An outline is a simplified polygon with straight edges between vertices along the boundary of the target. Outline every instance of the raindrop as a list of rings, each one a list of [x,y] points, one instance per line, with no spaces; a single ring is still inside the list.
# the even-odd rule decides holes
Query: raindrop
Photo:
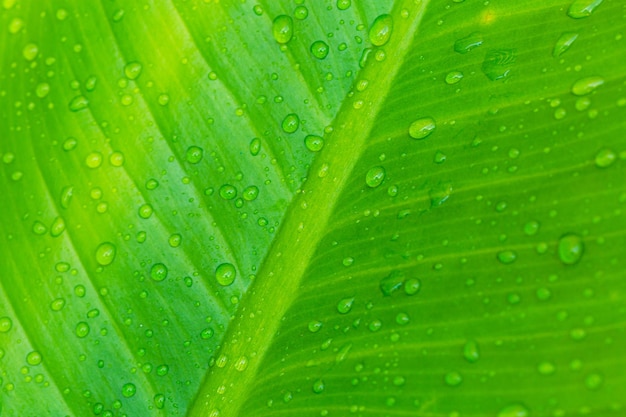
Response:
[[[351,7],[351,0],[337,0],[337,8],[340,10],[346,10]]]
[[[298,129],[300,122],[300,120],[297,114],[290,113],[283,120],[281,126],[283,131],[287,133],[293,133]]]
[[[324,41],[318,40],[314,42],[310,45],[310,50],[314,57],[321,60],[322,59],[326,58],[329,52],[329,46]]]
[[[65,300],[62,298],[58,298],[52,301],[50,306],[53,311],[58,311],[62,310],[65,305]]]
[[[249,148],[251,155],[255,156],[259,154],[261,146],[261,144],[260,139],[256,138],[253,138],[250,143],[249,146]]]
[[[0,317],[0,333],[5,333],[11,330],[11,329],[13,325],[11,318],[4,316],[5,317]]]
[[[318,320],[314,320],[308,323],[308,330],[313,333],[314,333],[318,332],[321,328],[323,324],[319,321]]]
[[[162,364],[156,367],[156,371],[157,375],[162,376],[164,376],[168,374],[169,372],[169,366],[166,364]]]
[[[294,11],[294,15],[297,19],[302,20],[306,19],[308,16],[308,10],[305,6],[301,5],[297,7],[296,7]]]
[[[151,267],[150,274],[151,278],[156,281],[158,282],[162,281],[167,277],[168,273],[168,269],[166,265],[162,263],[156,263]]]
[[[352,308],[354,301],[354,297],[350,297],[352,298],[345,298],[340,300],[337,305],[337,311],[341,314],[346,314],[350,312]]]
[[[463,379],[460,373],[456,372],[457,371],[454,371],[447,373],[444,378],[445,383],[449,386],[454,387],[459,385],[462,383]]]
[[[50,85],[47,83],[41,83],[36,86],[35,92],[38,98],[44,98],[49,94],[50,90]]]
[[[501,409],[498,414],[498,417],[528,417],[529,413],[528,409],[522,404],[512,404]]]
[[[413,295],[419,292],[421,287],[421,283],[420,279],[412,278],[407,280],[404,284],[404,288],[405,294],[409,295]]]
[[[180,246],[182,240],[182,236],[179,234],[172,234],[168,239],[168,244],[172,247],[176,247]]]
[[[232,264],[228,263],[221,263],[216,269],[215,273],[215,277],[218,283],[223,286],[227,286],[231,285],[234,281],[236,277],[236,269]]]
[[[77,140],[74,138],[69,138],[63,142],[63,149],[66,151],[70,151],[76,148],[77,144]]]
[[[452,71],[447,74],[445,78],[445,82],[449,85],[452,85],[457,83],[461,81],[464,76],[464,74],[460,71]]]
[[[156,394],[153,399],[155,406],[158,409],[163,409],[165,404],[165,396],[162,394]]]
[[[22,52],[25,59],[29,61],[33,61],[37,56],[39,52],[38,46],[36,44],[30,43],[24,47]]]
[[[43,359],[41,354],[37,351],[32,351],[26,355],[26,361],[29,365],[33,366],[37,366],[41,363]]]
[[[50,235],[53,237],[57,237],[61,235],[65,230],[65,223],[63,218],[61,217],[56,217],[53,221],[50,227]]]
[[[85,161],[86,166],[92,169],[93,169],[97,168],[101,166],[103,159],[103,155],[99,152],[91,152],[86,156]]]
[[[393,29],[393,20],[390,14],[382,14],[377,17],[370,28],[369,33],[369,39],[372,44],[376,46],[382,46],[386,44],[389,40]]]
[[[105,242],[100,244],[96,250],[95,255],[97,263],[102,266],[106,266],[112,263],[115,258],[116,254],[116,249],[115,245],[110,242]]]
[[[574,0],[570,6],[567,13],[571,18],[577,19],[584,18],[590,16],[593,12],[604,0]]]
[[[436,126],[435,120],[429,117],[424,117],[426,118],[421,118],[412,122],[409,127],[409,136],[415,139],[421,140],[426,138],[435,130]]]
[[[464,54],[468,53],[473,49],[482,45],[483,41],[483,35],[480,33],[472,33],[467,36],[463,38],[457,40],[454,45],[454,49],[457,53]]]
[[[109,160],[110,164],[115,167],[120,167],[124,164],[125,158],[123,153],[119,151],[115,151],[117,152],[114,152],[110,155]]]
[[[32,228],[33,233],[34,233],[37,235],[43,235],[47,232],[47,228],[44,224],[39,221],[35,221]]]
[[[479,348],[477,342],[473,340],[468,340],[465,344],[463,348],[463,355],[466,360],[471,363],[475,363],[479,360],[480,356]]]
[[[89,102],[87,98],[81,95],[74,97],[70,102],[68,106],[69,106],[70,111],[74,112],[78,112],[79,111],[87,108],[89,104]]]
[[[579,96],[583,96],[591,93],[598,87],[604,84],[604,79],[598,76],[590,76],[577,80],[572,86],[571,91],[573,95]]]
[[[253,201],[258,197],[259,191],[258,187],[252,185],[245,188],[242,193],[243,199],[247,201]]]
[[[220,196],[224,199],[226,200],[230,200],[234,199],[237,195],[237,189],[233,186],[229,184],[225,184],[220,187],[219,192]]]
[[[154,190],[155,189],[159,186],[159,183],[156,179],[152,178],[147,180],[145,185],[146,189],[150,190]]]
[[[162,106],[166,106],[169,102],[170,100],[170,96],[167,94],[160,94],[157,99],[157,103]]]
[[[617,155],[613,150],[609,149],[602,149],[596,154],[595,159],[595,165],[599,168],[605,168],[613,164],[613,162],[617,159]]]
[[[132,383],[127,383],[123,385],[122,390],[122,394],[125,398],[129,398],[134,396],[136,393],[136,386]]]
[[[382,322],[380,320],[376,319],[369,323],[368,327],[371,332],[375,332],[379,330],[382,326]]]
[[[385,178],[386,173],[385,169],[381,166],[375,166],[368,170],[366,174],[365,181],[368,187],[375,188],[381,185]]]
[[[138,214],[141,218],[146,219],[150,218],[152,216],[153,212],[153,207],[149,204],[144,204],[140,206],[138,210]]]
[[[588,375],[585,379],[585,385],[588,389],[592,390],[596,390],[597,389],[601,386],[603,382],[603,378],[600,374],[596,373],[593,373]]]
[[[186,159],[189,163],[196,164],[200,162],[202,160],[203,156],[203,149],[197,146],[192,146],[187,149],[186,154]]]
[[[401,271],[392,271],[389,275],[380,280],[379,286],[384,296],[390,296],[394,292],[401,288],[403,284],[405,276]]]
[[[272,29],[274,38],[278,43],[282,44],[286,44],[292,39],[293,35],[293,22],[292,18],[286,15],[278,15],[274,20]]]
[[[507,251],[502,251],[498,253],[497,257],[500,262],[504,264],[510,264],[514,262],[517,258],[517,256],[515,252],[511,250],[505,250]]]
[[[89,334],[90,330],[88,323],[84,322],[80,322],[76,325],[75,330],[75,332],[76,336],[80,338],[84,338]]]
[[[138,78],[140,75],[142,71],[142,65],[138,62],[129,62],[124,68],[124,73],[126,77],[130,80],[134,80]]]
[[[211,338],[214,334],[214,330],[211,328],[206,328],[202,330],[200,334],[201,338],[207,340]]]
[[[248,360],[246,356],[242,356],[236,361],[234,366],[237,371],[242,372],[246,370],[248,366]]]
[[[481,68],[484,74],[492,81],[503,79],[509,76],[512,67],[516,60],[515,51],[511,49],[503,49],[501,50],[495,50],[489,51],[485,57]]]
[[[325,384],[324,384],[323,380],[319,379],[315,381],[312,386],[312,389],[314,393],[319,394],[323,392],[325,388]]]
[[[553,51],[553,56],[558,57],[568,50],[574,42],[578,37],[578,33],[572,32],[565,32],[560,36],[555,44]]]
[[[313,152],[317,152],[321,150],[322,149],[324,145],[324,141],[322,137],[315,135],[307,135],[305,138],[305,145],[307,149]]]
[[[555,366],[552,362],[546,361],[539,363],[537,367],[538,372],[542,375],[550,375],[554,373],[555,371]]]
[[[539,230],[540,226],[540,225],[538,221],[533,220],[528,222],[524,225],[524,233],[529,236],[535,235]]]
[[[558,245],[558,255],[561,262],[567,265],[572,265],[577,263],[581,258],[584,252],[584,245],[581,237],[575,234],[567,234],[562,236],[559,240]]]

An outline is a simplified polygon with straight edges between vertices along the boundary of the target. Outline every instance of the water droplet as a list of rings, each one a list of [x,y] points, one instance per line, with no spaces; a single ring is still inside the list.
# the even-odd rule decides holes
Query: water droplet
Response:
[[[565,32],[560,36],[555,44],[553,51],[553,56],[558,57],[568,50],[574,42],[578,37],[578,33],[572,32]]]
[[[529,413],[528,409],[522,404],[512,404],[501,409],[499,413],[498,412],[498,417],[528,417]]]
[[[310,47],[310,50],[314,57],[321,60],[322,59],[326,58],[329,52],[329,46],[323,41],[320,40],[313,42]]]
[[[596,154],[595,159],[595,165],[600,168],[605,168],[613,164],[613,162],[617,159],[617,155],[613,150],[609,149],[602,149]]]
[[[577,19],[584,18],[590,16],[593,12],[604,0],[574,0],[570,6],[567,13],[571,18]]]
[[[402,325],[408,324],[410,320],[410,319],[407,313],[401,312],[396,315],[396,319],[395,320],[397,324]]]
[[[300,120],[297,114],[290,113],[283,120],[281,126],[284,132],[289,133],[293,133],[298,129],[300,122]]]
[[[482,45],[483,43],[483,34],[474,32],[476,33],[472,33],[465,37],[457,40],[454,45],[454,49],[457,53],[464,54],[468,53],[473,49]]]
[[[227,286],[231,285],[234,281],[236,277],[236,269],[232,264],[228,263],[221,263],[216,269],[215,273],[215,277],[218,283],[223,286]]]
[[[293,35],[293,22],[292,18],[286,15],[279,15],[274,19],[272,29],[274,38],[278,43],[282,44],[286,44],[292,39]]]
[[[52,301],[50,306],[53,311],[58,311],[62,310],[65,305],[65,300],[62,298],[58,298]]]
[[[324,145],[324,141],[322,137],[315,135],[307,135],[305,138],[305,145],[307,149],[313,152],[317,152],[321,150],[322,149]]]
[[[447,373],[444,378],[445,382],[448,386],[454,387],[459,385],[462,383],[463,379],[460,373],[455,371],[454,371]]]
[[[123,385],[122,390],[122,394],[125,398],[129,398],[134,396],[136,393],[136,386],[132,383],[127,383]]]
[[[154,190],[155,189],[159,186],[159,183],[156,179],[152,178],[147,180],[145,185],[146,189],[150,190]]]
[[[26,355],[26,361],[29,365],[33,366],[37,366],[41,363],[43,359],[41,354],[37,351],[32,351]]]
[[[258,187],[257,187],[253,185],[246,187],[243,191],[242,195],[244,200],[249,201],[254,201],[258,197],[259,191]]]
[[[162,394],[155,394],[154,398],[153,399],[155,406],[158,409],[163,409],[165,405],[165,396]]]
[[[370,28],[369,33],[369,39],[372,44],[376,46],[382,46],[386,44],[389,40],[392,33],[393,27],[393,20],[390,14],[382,14],[377,17],[374,21]]]
[[[511,250],[505,250],[507,251],[502,251],[498,253],[497,257],[500,262],[504,264],[510,264],[514,262],[517,258],[517,256],[515,252]]]
[[[91,152],[86,156],[85,161],[86,166],[92,169],[93,169],[97,168],[101,166],[103,159],[103,155],[99,152]]]
[[[19,32],[24,26],[24,20],[19,18],[13,18],[10,22],[8,26],[8,29],[11,34],[15,34]]]
[[[555,371],[555,366],[552,362],[546,361],[542,361],[544,362],[539,363],[537,367],[538,372],[542,375],[550,375],[554,373]]]
[[[0,333],[5,333],[11,330],[11,329],[13,325],[12,321],[9,317],[5,316],[4,317],[0,317]]]
[[[167,277],[168,273],[168,269],[166,265],[162,263],[157,263],[153,264],[150,271],[150,275],[153,280],[158,282],[162,281]]]
[[[32,231],[37,235],[43,235],[47,232],[47,228],[44,224],[39,221],[35,221],[33,225]]]
[[[89,104],[89,102],[87,98],[81,95],[74,97],[70,102],[68,106],[70,111],[74,112],[78,112],[79,111],[87,108]]]
[[[97,262],[102,266],[106,266],[112,263],[115,258],[116,254],[116,249],[115,245],[109,242],[104,242],[99,245],[96,251],[95,257]]]
[[[84,338],[89,334],[90,330],[88,323],[84,322],[80,322],[76,325],[75,330],[75,332],[76,336],[80,338]]]
[[[540,226],[540,222],[534,220],[527,222],[524,226],[524,233],[529,236],[535,235],[539,230]]]
[[[351,7],[351,0],[337,0],[337,2],[336,4],[338,9],[341,10],[346,10]]]
[[[168,94],[160,94],[157,99],[157,103],[162,106],[166,106],[168,103],[169,105],[170,97]]]
[[[142,65],[138,62],[129,62],[124,68],[124,73],[126,77],[130,80],[134,80],[138,78],[140,75],[142,71]]]
[[[116,151],[111,154],[109,158],[109,162],[112,166],[116,167],[120,167],[124,164],[125,158],[123,153],[119,151]]]
[[[567,234],[562,236],[559,240],[558,245],[558,255],[562,263],[568,265],[572,265],[577,263],[581,258],[584,252],[584,245],[581,237],[575,234]]]
[[[22,52],[25,59],[29,61],[33,61],[37,56],[39,52],[38,46],[37,45],[33,43],[29,43],[24,47]]]
[[[138,210],[138,214],[141,218],[146,219],[150,218],[152,216],[153,212],[153,207],[149,204],[144,204],[140,206]]]
[[[437,207],[441,205],[448,200],[453,190],[452,184],[448,182],[443,182],[432,187],[429,192],[429,196],[431,200],[431,207]]]
[[[602,384],[603,382],[603,378],[600,374],[596,373],[593,373],[588,375],[585,379],[585,384],[587,388],[591,390],[595,390],[599,388]]]
[[[407,280],[404,284],[404,288],[405,294],[409,295],[413,295],[419,292],[421,287],[421,283],[420,279],[412,278]]]
[[[168,244],[172,247],[176,247],[180,246],[182,240],[182,236],[179,234],[172,234],[168,239]]]
[[[598,87],[604,84],[604,78],[597,76],[590,76],[577,80],[572,86],[571,91],[573,95],[580,96],[586,95],[591,93]]]
[[[482,64],[481,69],[486,76],[493,81],[503,79],[509,76],[512,67],[516,60],[515,50],[511,49],[502,49],[500,50],[492,50],[487,53]]]
[[[547,288],[543,287],[536,289],[536,295],[539,300],[545,301],[551,298],[551,291]]]
[[[63,149],[66,151],[70,151],[76,148],[77,144],[77,140],[74,138],[69,138],[63,142]]]
[[[41,83],[36,86],[35,92],[38,98],[44,98],[49,94],[50,90],[50,85],[47,83]]]
[[[312,320],[314,321],[309,322],[308,326],[308,330],[313,333],[314,333],[318,332],[321,328],[323,324],[322,322],[316,320]]]
[[[312,389],[314,393],[319,394],[323,392],[325,388],[325,385],[323,380],[319,379],[315,381],[312,386]]]
[[[236,361],[234,366],[237,371],[242,372],[246,370],[248,366],[248,360],[246,356],[242,356]]]
[[[350,297],[352,298],[345,298],[340,300],[337,305],[337,311],[341,314],[346,314],[350,312],[352,308],[354,301],[354,297]]]
[[[187,149],[186,154],[186,159],[189,163],[196,164],[200,162],[202,160],[203,156],[203,149],[197,146],[192,146]]]
[[[214,333],[214,330],[211,328],[206,328],[202,330],[200,334],[201,338],[207,340],[213,337]]]
[[[447,74],[445,78],[445,82],[450,85],[456,84],[457,83],[461,81],[464,76],[462,72],[460,71],[452,71]]]
[[[365,181],[367,185],[371,188],[375,188],[381,185],[385,178],[386,172],[384,168],[380,166],[375,166],[368,170],[366,174]]]
[[[409,127],[409,136],[415,139],[421,140],[426,138],[435,130],[436,126],[435,120],[429,117],[426,117],[413,121]]]
[[[380,320],[376,319],[369,323],[368,327],[371,332],[375,332],[381,329],[382,325],[382,323]]]
[[[61,235],[65,230],[66,226],[65,225],[64,219],[61,217],[56,217],[53,221],[50,227],[50,235],[53,237],[57,237]]]
[[[234,199],[237,195],[237,189],[233,186],[229,184],[225,184],[220,187],[219,192],[220,196],[224,199],[226,200],[230,200]]]
[[[260,139],[257,138],[253,138],[250,143],[249,148],[251,155],[255,156],[259,154],[261,148],[261,144]]]
[[[305,6],[301,5],[299,6],[297,6],[294,11],[294,15],[297,19],[302,20],[306,19],[308,16],[308,10]]]
[[[389,275],[380,280],[379,286],[384,296],[390,296],[394,292],[402,287],[405,278],[404,274],[400,271],[392,271]]]
[[[465,344],[463,348],[463,355],[466,360],[471,363],[474,363],[479,360],[480,356],[479,348],[477,342],[473,340],[468,340]]]
[[[85,88],[87,91],[91,91],[95,90],[97,83],[97,78],[94,76],[90,76],[85,82]]]

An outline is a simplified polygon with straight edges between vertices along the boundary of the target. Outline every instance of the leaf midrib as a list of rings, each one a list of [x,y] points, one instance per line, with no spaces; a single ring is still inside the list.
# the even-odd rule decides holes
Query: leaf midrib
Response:
[[[384,47],[387,58],[381,62],[376,61],[371,53],[367,66],[359,74],[358,80],[372,80],[365,91],[354,91],[343,103],[334,122],[335,131],[326,138],[326,145],[313,162],[307,179],[291,203],[281,227],[257,275],[227,331],[216,365],[210,368],[200,389],[189,410],[188,416],[237,416],[253,385],[264,356],[279,328],[282,318],[296,298],[300,283],[323,236],[330,217],[359,159],[368,145],[368,138],[393,82],[412,44],[429,1],[417,2],[404,0],[397,3],[391,13],[394,19],[394,28],[390,41]],[[248,366],[243,370],[238,370],[235,365],[245,357]],[[401,11],[409,11],[407,17],[401,17]]]

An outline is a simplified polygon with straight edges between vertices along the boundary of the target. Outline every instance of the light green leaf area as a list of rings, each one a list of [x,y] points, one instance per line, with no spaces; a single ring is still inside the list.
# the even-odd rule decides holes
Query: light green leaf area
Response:
[[[619,0],[437,1],[283,1],[185,0],[157,2],[2,0],[0,10],[0,416],[380,416],[511,417],[620,416],[626,412],[626,53],[626,10]]]

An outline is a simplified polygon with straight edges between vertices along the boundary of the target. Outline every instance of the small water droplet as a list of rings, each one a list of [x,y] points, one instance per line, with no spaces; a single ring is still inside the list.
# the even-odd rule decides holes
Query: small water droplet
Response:
[[[351,7],[351,0],[337,0],[337,2],[336,4],[338,9],[341,10],[346,10]]]
[[[61,235],[65,230],[66,226],[63,218],[61,217],[56,217],[53,221],[50,227],[50,235],[53,237],[57,237]]]
[[[13,323],[10,317],[4,316],[5,317],[0,317],[0,333],[6,333],[12,329]]]
[[[200,162],[202,160],[203,156],[203,150],[201,147],[195,146],[191,146],[187,149],[186,154],[186,159],[189,163],[196,164]]]
[[[517,257],[516,253],[514,251],[510,250],[506,250],[504,251],[500,251],[497,256],[498,259],[501,263],[506,264],[510,264],[516,261]]]
[[[32,231],[37,235],[43,235],[47,232],[47,228],[44,224],[39,221],[35,221],[33,224]]]
[[[560,36],[555,44],[553,51],[553,56],[558,57],[568,50],[574,42],[578,37],[578,33],[572,32],[565,32]]]
[[[229,184],[225,184],[220,187],[219,191],[219,195],[225,200],[230,200],[234,199],[237,195],[237,189],[233,186]]]
[[[70,151],[76,148],[77,144],[77,140],[74,138],[69,138],[65,140],[63,144],[63,149],[66,151]]]
[[[280,44],[286,44],[292,39],[293,35],[293,21],[291,17],[286,15],[279,15],[274,19],[272,29],[273,35],[275,40]]]
[[[314,333],[318,332],[321,328],[323,324],[323,323],[317,320],[312,320],[314,321],[310,321],[308,325],[308,330],[313,333]]]
[[[524,225],[524,233],[529,236],[533,236],[534,235],[538,232],[540,227],[540,223],[537,221],[533,220],[528,222]]]
[[[601,386],[603,382],[603,378],[600,374],[596,373],[590,373],[585,379],[585,385],[588,389],[592,390],[596,390],[597,389]]]
[[[479,360],[480,356],[479,346],[475,340],[468,340],[465,344],[463,348],[463,355],[466,360],[471,363],[475,363]]]
[[[559,240],[558,245],[558,255],[561,262],[567,265],[572,265],[577,263],[581,258],[584,252],[584,244],[581,237],[575,234],[567,234],[562,236]]]
[[[579,96],[583,96],[591,93],[598,87],[604,84],[604,78],[597,76],[590,76],[577,80],[572,86],[571,91],[573,95]]]
[[[246,356],[242,356],[236,361],[235,362],[235,369],[240,372],[242,372],[246,370],[248,366],[248,360]]]
[[[528,409],[522,404],[512,404],[501,409],[498,414],[498,417],[528,417],[529,413]]]
[[[405,294],[409,295],[413,295],[418,293],[420,291],[421,287],[421,283],[420,279],[412,278],[407,280],[404,284],[404,288]]]
[[[165,396],[162,394],[155,394],[154,398],[153,399],[155,406],[158,409],[163,409],[165,405]]]
[[[285,133],[293,133],[298,129],[300,122],[300,120],[297,114],[290,113],[283,120],[281,125],[282,129]]]
[[[242,193],[243,199],[247,201],[255,201],[258,196],[259,192],[259,188],[253,185],[252,185],[245,188]]]
[[[405,276],[401,271],[392,271],[389,275],[380,280],[379,286],[384,296],[389,296],[393,293],[401,288],[404,282]]]
[[[464,76],[464,74],[460,71],[452,71],[447,74],[445,78],[445,82],[449,85],[452,85],[457,83],[461,81]]]
[[[375,188],[381,185],[385,178],[386,172],[384,168],[380,166],[375,166],[368,170],[366,174],[365,181],[368,187]]]
[[[602,149],[596,154],[595,159],[595,165],[599,168],[605,168],[613,164],[617,158],[616,154],[613,150],[609,149]]]
[[[369,39],[372,44],[376,46],[382,46],[386,44],[389,40],[393,30],[393,20],[391,15],[387,14],[382,14],[377,17],[372,24],[369,31]]]
[[[88,107],[89,103],[88,99],[84,96],[80,95],[75,97],[74,97],[70,102],[68,106],[70,111],[75,112],[85,109]]]
[[[179,234],[172,234],[168,239],[168,244],[172,247],[176,247],[180,246],[182,240],[182,236]]]
[[[542,361],[544,362],[539,363],[537,367],[538,372],[542,375],[550,375],[554,373],[555,371],[555,366],[552,362],[546,361]]]
[[[137,62],[129,62],[124,68],[124,73],[126,77],[130,80],[134,80],[138,78],[140,75],[142,71],[142,67],[141,63]]]
[[[162,376],[164,376],[168,374],[169,372],[169,366],[166,364],[162,364],[156,367],[156,371],[157,375]]]
[[[80,338],[84,338],[89,334],[90,330],[88,323],[84,322],[80,322],[76,325],[75,330],[75,332],[76,336]]]
[[[311,52],[314,57],[321,60],[322,59],[326,58],[329,52],[329,46],[324,41],[318,40],[311,44],[310,49]]]
[[[408,132],[410,137],[420,140],[426,138],[435,130],[436,126],[435,120],[429,117],[425,117],[414,121],[410,124]]]
[[[62,310],[65,305],[65,300],[62,298],[57,298],[51,302],[50,306],[53,311],[58,311]]]
[[[337,311],[341,314],[346,314],[350,312],[352,308],[354,301],[354,297],[349,297],[351,298],[345,298],[340,300],[337,305]]]
[[[167,277],[168,273],[168,269],[166,265],[162,263],[157,263],[153,264],[150,271],[150,275],[153,280],[158,282],[162,281]]]
[[[234,281],[236,277],[236,269],[232,264],[228,263],[221,263],[216,269],[215,273],[215,277],[218,283],[223,286],[227,286],[231,285]]]
[[[122,390],[122,394],[125,398],[129,398],[134,396],[136,393],[136,386],[132,383],[127,383],[123,385]]]
[[[95,255],[97,263],[102,266],[106,266],[111,264],[115,258],[116,254],[116,249],[115,245],[110,242],[103,242],[97,247]]]
[[[476,33],[472,33],[465,37],[457,40],[454,45],[454,49],[457,53],[464,54],[468,53],[473,49],[482,45],[483,43],[483,35],[480,33],[474,32]]]
[[[149,204],[144,204],[140,206],[138,210],[138,214],[141,218],[146,219],[150,218],[152,216],[153,212],[153,207]]]
[[[123,153],[119,151],[116,151],[111,154],[109,158],[109,162],[112,166],[116,167],[120,167],[124,165],[125,158]]]
[[[85,161],[86,166],[92,169],[95,169],[101,166],[103,159],[103,155],[99,152],[91,152],[86,156]]]
[[[166,106],[168,103],[169,105],[170,97],[168,94],[160,94],[157,99],[157,103],[162,106]]]
[[[584,18],[590,16],[593,12],[604,0],[574,0],[570,6],[567,13],[571,18],[578,19]]]
[[[503,79],[509,76],[513,65],[516,60],[515,50],[511,49],[502,49],[500,50],[492,50],[487,53],[482,64],[481,68],[484,74],[492,81]]]
[[[261,144],[260,139],[256,138],[253,138],[249,144],[249,148],[251,155],[255,156],[259,154],[261,148]]]
[[[307,135],[305,138],[305,145],[307,149],[313,152],[317,152],[321,150],[322,149],[324,145],[324,141],[322,137],[315,135]]]
[[[325,385],[323,380],[319,379],[315,381],[312,386],[312,389],[314,393],[319,394],[323,392],[325,388]]]
[[[37,366],[42,362],[43,358],[39,351],[32,351],[26,355],[26,361],[29,365],[33,366]]]
[[[300,5],[295,8],[294,12],[294,16],[299,20],[303,20],[307,18],[309,13],[307,8],[303,5]]]
[[[455,371],[454,371],[447,373],[444,378],[445,382],[448,386],[454,387],[459,385],[462,383],[463,379],[460,373]]]
[[[36,86],[35,93],[39,98],[44,98],[49,94],[50,90],[50,85],[47,83],[41,83]]]
[[[22,52],[25,59],[29,61],[33,61],[37,56],[39,52],[38,46],[37,45],[33,43],[29,43],[24,47]]]

